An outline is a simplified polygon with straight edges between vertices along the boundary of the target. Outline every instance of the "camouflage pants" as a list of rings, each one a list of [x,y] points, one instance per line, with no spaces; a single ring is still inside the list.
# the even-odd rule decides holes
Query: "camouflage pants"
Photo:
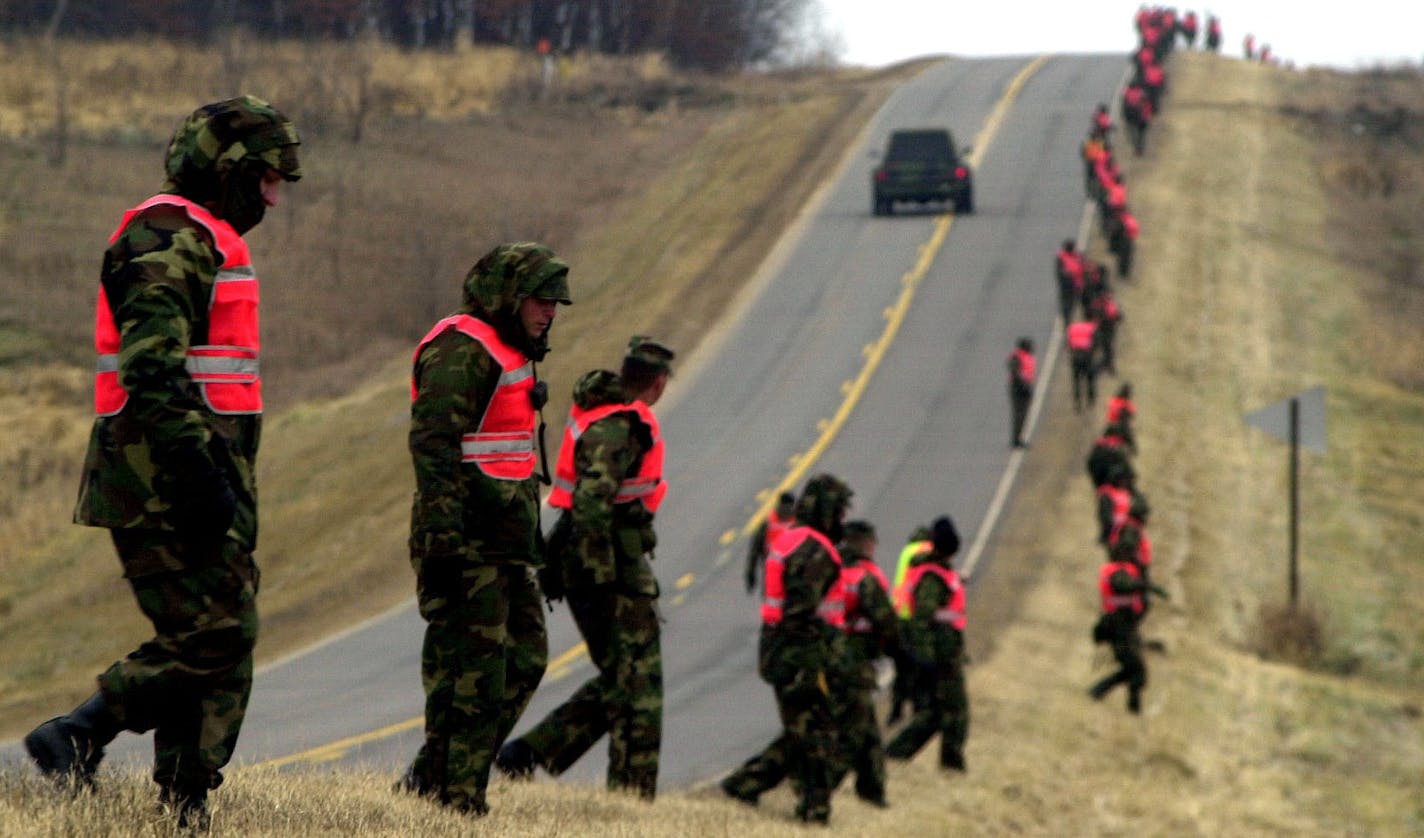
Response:
[[[557,775],[568,769],[606,733],[609,737],[608,788],[636,790],[643,798],[651,800],[656,792],[661,740],[663,693],[659,622],[654,597],[613,592],[569,592],[570,609],[599,673],[523,737],[549,773]]]
[[[527,706],[547,666],[547,642],[541,596],[531,568],[520,564],[493,564],[474,567],[463,573],[461,596],[444,599],[422,599],[421,612],[428,622],[422,650],[422,680],[426,696],[425,740],[409,772],[417,790],[462,810],[485,811],[489,775],[495,753]]]
[[[830,809],[831,775],[838,756],[838,739],[835,719],[829,697],[810,677],[799,677],[790,683],[773,686],[784,732],[762,752],[751,758],[723,782],[723,787],[743,799],[752,800],[790,776],[798,795],[797,816],[805,820],[823,822],[829,819]]]
[[[221,769],[230,760],[238,738],[252,686],[254,648],[259,627],[255,602],[260,576],[251,554],[229,539],[195,544],[167,531],[115,529],[111,535],[140,609],[154,626],[155,636],[97,678],[106,704],[125,729],[138,732],[154,731],[155,762],[154,781],[182,794],[204,794],[222,781]]]
[[[915,715],[885,748],[886,756],[899,759],[909,759],[916,753],[937,733],[941,734],[940,765],[949,767],[963,764],[963,748],[967,738],[969,722],[969,708],[962,661],[956,659],[939,664],[938,676],[932,684],[922,685],[915,702]]]
[[[843,692],[844,702],[840,708],[839,728],[842,745],[842,754],[831,775],[830,787],[833,791],[849,772],[856,774],[855,792],[859,798],[874,801],[884,801],[886,789],[885,755],[875,708],[875,672],[872,664],[862,661],[854,675],[854,682]]]

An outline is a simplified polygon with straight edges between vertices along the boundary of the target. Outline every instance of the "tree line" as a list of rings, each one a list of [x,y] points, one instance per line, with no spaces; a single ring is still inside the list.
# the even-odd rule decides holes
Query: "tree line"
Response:
[[[64,36],[104,38],[154,36],[205,43],[236,29],[280,39],[350,39],[375,37],[412,49],[448,49],[464,45],[497,44],[556,52],[589,51],[610,54],[662,52],[679,67],[719,71],[777,61],[778,54],[793,43],[809,0],[81,0],[0,0],[0,33],[58,33]]]

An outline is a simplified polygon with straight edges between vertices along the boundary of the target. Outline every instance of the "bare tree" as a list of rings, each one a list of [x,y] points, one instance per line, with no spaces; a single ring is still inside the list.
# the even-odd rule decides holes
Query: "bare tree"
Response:
[[[60,168],[67,159],[68,117],[67,101],[68,83],[67,74],[61,57],[57,36],[67,5],[67,0],[57,0],[56,4],[45,31],[44,39],[55,81],[55,120],[52,145],[48,160],[50,167]]]

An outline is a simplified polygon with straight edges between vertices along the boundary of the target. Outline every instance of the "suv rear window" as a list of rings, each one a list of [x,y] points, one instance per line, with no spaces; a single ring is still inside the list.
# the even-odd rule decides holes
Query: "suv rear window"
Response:
[[[954,159],[955,155],[950,136],[946,130],[897,131],[891,136],[889,149],[886,156],[886,160],[935,160]]]

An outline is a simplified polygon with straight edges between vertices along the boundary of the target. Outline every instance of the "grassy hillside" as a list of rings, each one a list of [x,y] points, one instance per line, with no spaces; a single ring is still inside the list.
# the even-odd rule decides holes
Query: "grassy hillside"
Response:
[[[1145,158],[1128,161],[1131,201],[1143,224],[1137,277],[1119,292],[1126,312],[1119,367],[1138,393],[1141,484],[1152,502],[1157,575],[1173,596],[1153,612],[1145,631],[1164,651],[1149,656],[1150,681],[1141,718],[1122,712],[1120,695],[1094,704],[1084,691],[1107,663],[1087,640],[1095,609],[1092,496],[1081,463],[1098,425],[1071,411],[1061,370],[988,575],[973,586],[969,682],[973,715],[966,776],[949,778],[935,770],[933,752],[890,770],[891,810],[871,810],[841,793],[830,831],[835,834],[1230,835],[1403,835],[1424,833],[1424,620],[1413,606],[1424,593],[1424,402],[1419,200],[1424,171],[1417,106],[1424,83],[1416,74],[1301,74],[1200,55],[1174,57],[1172,93]],[[705,789],[663,795],[655,805],[544,782],[525,787],[496,782],[481,833],[587,835],[798,834],[784,789],[752,811]],[[237,772],[218,796],[218,834],[457,835],[470,824],[387,791],[390,778],[327,772],[288,775],[257,769]],[[356,474],[367,484],[400,479],[395,465],[342,463],[322,439],[356,437],[362,448],[399,447],[402,433],[398,359],[370,386],[335,400],[305,403],[278,414],[268,436],[278,463],[302,464],[308,485],[276,468],[265,474],[268,532],[295,529]],[[1284,446],[1243,424],[1243,414],[1317,384],[1328,387],[1330,451],[1302,457],[1302,621],[1279,621],[1286,586]],[[0,775],[0,823],[33,833],[148,834],[150,791],[140,777],[110,777],[101,795],[53,805],[22,775]],[[299,576],[315,540],[267,547],[269,637],[303,612],[270,579]],[[395,558],[404,500],[391,489],[389,520],[364,521],[331,553],[354,561],[383,543]],[[84,382],[5,367],[5,377],[55,400]],[[739,109],[731,109],[695,146],[735,154]],[[676,157],[689,194],[704,194],[706,173],[725,170],[692,153]],[[50,561],[103,553],[72,534],[47,534]],[[44,673],[30,684],[82,679],[83,661],[70,660],[71,672]],[[618,219],[667,216],[630,201]],[[0,661],[0,674],[44,659]],[[26,642],[54,645],[54,637],[35,628]],[[32,432],[41,440],[73,431],[57,426]],[[584,332],[569,320],[559,325],[572,342]],[[28,606],[16,595],[5,628]],[[93,593],[84,608],[98,608],[110,593]],[[652,320],[675,332],[680,321]]]

